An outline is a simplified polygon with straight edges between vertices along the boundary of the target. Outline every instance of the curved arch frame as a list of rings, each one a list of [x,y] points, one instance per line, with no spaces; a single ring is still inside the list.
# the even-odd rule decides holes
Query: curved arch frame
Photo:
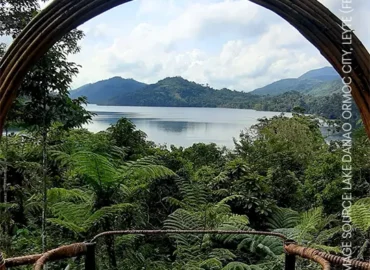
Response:
[[[342,77],[350,76],[353,80],[350,84],[353,98],[359,109],[368,135],[370,138],[370,54],[353,32],[351,44],[344,44],[342,34],[347,28],[338,17],[316,0],[248,0],[274,12],[286,20],[311,42],[332,65]],[[0,62],[0,130],[2,130],[8,112],[16,96],[16,92],[29,69],[36,62],[64,35],[73,29],[108,10],[133,0],[54,0],[31,21],[12,44]],[[342,56],[344,51],[352,53],[352,72],[346,73],[343,69]]]

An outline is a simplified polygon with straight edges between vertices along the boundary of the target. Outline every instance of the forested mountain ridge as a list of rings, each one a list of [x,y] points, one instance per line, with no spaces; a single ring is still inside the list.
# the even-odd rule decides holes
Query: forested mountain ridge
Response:
[[[70,92],[70,97],[75,98],[83,96],[86,96],[88,103],[97,104],[102,104],[107,103],[110,98],[118,96],[123,93],[128,93],[133,92],[146,86],[146,83],[139,82],[133,79],[124,79],[120,77],[114,77],[109,79],[100,81],[95,83],[85,85],[77,89]]]
[[[342,85],[341,81],[334,79],[339,77],[333,68],[325,68],[317,70],[312,70],[295,79],[285,79],[248,93],[226,89],[217,90],[204,85],[189,81],[181,77],[169,77],[149,85],[142,84],[133,80],[126,80],[118,77],[92,84],[84,86],[77,90],[71,92],[71,97],[86,95],[89,103],[94,103],[100,105],[133,106],[154,106],[177,107],[221,107],[234,108],[279,111],[283,108],[285,112],[289,112],[296,106],[300,106],[313,113],[322,114],[322,111],[311,105],[322,102],[317,98],[327,97],[340,92]],[[298,99],[301,100],[297,103],[287,102]],[[128,84],[128,82],[132,85],[128,87],[122,85]],[[287,101],[282,99],[288,97]],[[300,95],[297,99],[297,93]]]
[[[176,107],[217,107],[247,109],[251,109],[263,111],[291,112],[296,107],[302,107],[307,113],[319,115],[329,119],[340,119],[341,115],[341,105],[342,99],[340,93],[342,85],[341,81],[322,81],[319,86],[314,85],[311,90],[312,95],[306,94],[296,91],[285,92],[279,95],[274,95],[260,96],[244,92],[234,91],[227,89],[216,90],[208,86],[206,86],[189,81],[181,77],[166,78],[154,84],[146,85],[143,88],[132,91],[121,92],[119,96],[112,98],[105,97],[105,101],[97,104],[102,105],[137,106]],[[359,114],[356,109],[353,120],[355,121],[359,118]],[[308,73],[304,76],[313,76]]]
[[[316,96],[322,96],[330,94],[340,92],[341,87],[337,85],[341,83],[340,77],[336,71],[331,67],[325,67],[323,68],[309,71],[301,76],[296,78],[283,79],[272,83],[261,88],[255,90],[250,93],[260,95],[277,95],[282,94],[286,92],[292,91],[296,91],[305,94]]]
[[[304,74],[297,79],[314,79],[322,81],[331,81],[340,79],[340,76],[333,67],[323,67],[323,68],[312,70],[309,71]]]
[[[245,102],[259,98],[248,93],[230,90],[226,89],[218,90],[189,81],[181,77],[168,77],[154,84],[149,85],[137,91],[128,93],[124,93],[110,100],[105,105],[143,106],[159,106],[182,107],[240,107],[244,101]]]

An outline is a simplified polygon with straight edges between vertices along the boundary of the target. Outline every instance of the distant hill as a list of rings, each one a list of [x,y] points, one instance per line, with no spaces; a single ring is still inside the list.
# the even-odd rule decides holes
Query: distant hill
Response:
[[[281,80],[249,93],[225,89],[217,90],[204,85],[189,81],[181,77],[170,77],[149,85],[130,79],[125,79],[117,77],[84,86],[71,92],[71,97],[86,96],[89,103],[101,105],[132,106],[184,107],[217,107],[247,109],[282,112],[292,112],[296,106],[302,108],[308,113],[320,115],[327,118],[334,119],[339,119],[341,116],[341,94],[342,83],[335,71],[331,68],[325,68],[309,71],[298,78]]]
[[[342,98],[341,93],[342,83],[333,72],[324,67],[322,74],[317,70],[310,71],[296,79],[287,79],[278,81],[263,88],[248,93],[225,89],[217,90],[204,85],[189,81],[181,77],[172,77],[161,80],[154,84],[147,85],[136,81],[132,79],[124,79],[117,77],[91,84],[86,85],[76,90],[71,92],[71,97],[87,96],[90,103],[101,105],[132,106],[190,107],[217,107],[247,109],[281,112],[292,112],[296,106],[304,109],[306,113],[319,115],[331,119],[340,119]],[[360,118],[357,109],[354,113],[354,121]]]
[[[89,103],[94,104],[104,104],[114,97],[121,95],[121,94],[134,92],[146,86],[146,84],[136,81],[132,79],[124,79],[120,77],[114,77],[109,79],[100,81],[95,83],[85,85],[77,89],[70,92],[70,98],[76,98],[82,96],[86,96]]]
[[[309,95],[320,97],[329,95],[340,92],[342,86],[340,78],[336,71],[331,66],[309,71],[298,78],[284,79],[265,86],[248,93],[233,91],[226,89],[218,90],[177,77],[166,78],[157,82],[158,83],[148,85],[131,79],[124,79],[120,77],[116,77],[90,84],[85,85],[69,93],[72,99],[81,96],[86,96],[89,103],[104,105],[157,106],[173,106],[178,107],[183,106],[187,107],[191,106],[200,107],[248,107],[250,102],[259,98],[256,96],[277,96],[289,92],[298,92],[305,95]]]
[[[325,67],[323,68],[309,71],[298,78],[283,79],[253,91],[250,93],[257,95],[279,95],[288,92],[292,91],[296,91],[305,94],[316,96],[324,96],[330,94],[339,92],[341,88],[340,83],[341,85],[340,77],[336,71],[331,67]]]
[[[141,89],[134,92],[126,92],[109,100],[105,105],[145,106],[160,106],[183,107],[238,107],[242,103],[248,102],[259,97],[243,92],[233,91],[226,89],[218,90],[189,81],[181,77],[169,77],[171,78],[166,78],[154,84],[148,85]]]
[[[331,67],[325,67],[323,68],[317,69],[309,71],[298,78],[298,79],[303,80],[308,79],[312,79],[322,81],[330,81],[337,80],[341,79],[339,75],[335,69]]]

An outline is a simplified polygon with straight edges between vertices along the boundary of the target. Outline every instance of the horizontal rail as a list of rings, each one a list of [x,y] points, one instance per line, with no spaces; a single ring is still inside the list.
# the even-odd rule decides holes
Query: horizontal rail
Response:
[[[299,246],[295,243],[289,242],[290,243],[285,243],[284,248],[287,253],[291,255],[297,255],[301,257],[302,258],[308,259],[317,263],[321,265],[322,269],[323,270],[329,270],[331,269],[329,261],[328,261],[322,257],[317,254],[317,250],[313,249],[310,249]]]
[[[27,256],[11,258],[5,260],[5,269],[9,267],[14,267],[34,264],[36,269],[42,269],[42,265],[47,261],[55,261],[85,255],[86,253],[88,243],[74,243],[74,244],[62,246],[55,249],[49,251],[43,254],[36,254]],[[4,270],[1,267],[0,270]]]
[[[352,259],[349,259],[342,257],[326,253],[312,248],[304,247],[298,245],[294,243],[290,243],[290,244],[285,245],[285,250],[290,254],[298,255],[299,256],[303,258],[308,258],[307,256],[313,257],[316,256],[321,258],[325,260],[334,265],[341,266],[348,265],[348,267],[352,266],[356,269],[365,270],[370,270],[370,263]],[[349,268],[347,269],[351,269],[353,268]]]
[[[14,267],[27,265],[34,264],[40,257],[41,259],[42,254],[33,254],[35,255],[30,255],[26,256],[16,257],[8,259],[5,260],[5,266],[8,267]],[[2,270],[1,267],[0,270]]]
[[[85,243],[77,243],[73,244],[61,247],[45,252],[36,262],[34,266],[34,270],[42,270],[44,265],[47,261],[56,260],[75,257],[86,254],[87,250],[87,244]]]
[[[95,236],[90,242],[95,242],[99,238],[104,236],[113,235],[126,235],[139,234],[150,235],[173,234],[233,234],[238,235],[236,234],[255,235],[263,235],[281,238],[284,241],[288,240],[286,236],[280,233],[271,232],[257,231],[245,231],[241,230],[237,231],[227,230],[122,230],[120,231],[110,231],[101,233]]]

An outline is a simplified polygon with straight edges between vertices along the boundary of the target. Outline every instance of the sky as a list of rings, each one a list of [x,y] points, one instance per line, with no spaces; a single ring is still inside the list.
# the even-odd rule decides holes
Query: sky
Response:
[[[72,88],[116,76],[133,79],[147,83],[154,83],[163,78],[173,76],[181,76],[186,79],[211,86],[218,89],[225,88],[242,91],[250,91],[280,79],[300,76],[309,70],[329,66],[328,62],[322,57],[317,49],[289,24],[272,12],[246,0],[134,0],[109,11],[93,19],[79,27],[87,36],[79,43],[82,49],[79,54],[71,56],[70,60],[81,65],[80,73],[73,81]],[[370,0],[353,0],[353,28],[365,45],[370,49]],[[342,0],[319,0],[339,16]]]

